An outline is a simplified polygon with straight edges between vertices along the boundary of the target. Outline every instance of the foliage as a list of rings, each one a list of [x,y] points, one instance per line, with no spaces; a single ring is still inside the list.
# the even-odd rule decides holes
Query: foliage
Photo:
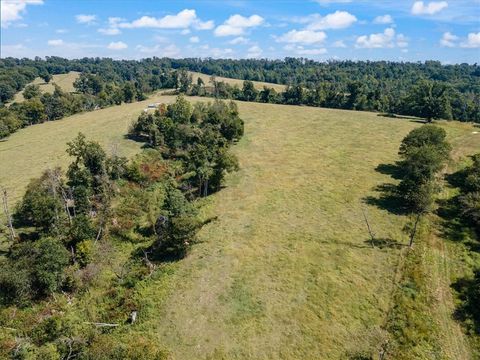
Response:
[[[433,203],[434,195],[438,191],[438,187],[436,183],[436,176],[444,166],[449,157],[451,146],[446,140],[446,133],[444,129],[431,125],[427,125],[413,130],[403,139],[399,152],[404,160],[400,163],[402,178],[398,190],[406,205],[412,212],[420,214],[426,213],[430,210]]]
[[[3,302],[6,303],[15,302],[20,304],[24,304],[30,300],[48,295],[57,290],[61,285],[63,278],[63,272],[70,261],[70,257],[68,252],[63,246],[59,240],[54,238],[43,238],[34,242],[24,242],[14,245],[11,249],[7,261],[3,264],[0,280],[0,295]]]
[[[38,97],[41,95],[40,88],[38,85],[33,84],[31,85],[27,85],[23,91],[23,97],[26,99],[31,99],[37,97]]]
[[[442,65],[438,62],[412,63],[335,61],[323,63],[305,59],[287,58],[283,60],[170,59],[166,58],[145,59],[140,61],[113,61],[109,59],[89,59],[69,60],[57,57],[47,57],[44,61],[39,58],[34,60],[6,58],[0,60],[0,105],[8,101],[29,82],[38,75],[48,81],[52,75],[78,70],[82,73],[75,83],[76,94],[45,94],[39,97],[45,109],[44,119],[51,121],[82,111],[87,111],[116,104],[144,100],[147,94],[159,89],[177,89],[179,93],[228,99],[314,106],[394,113],[424,117],[429,121],[438,118],[480,122],[480,90],[478,65]],[[212,87],[206,87],[203,81],[192,84],[192,76],[187,70],[244,79],[243,88],[233,87],[222,81],[211,80]],[[253,85],[252,80],[289,85],[284,93],[278,94],[270,87],[258,92]],[[9,129],[8,134],[0,113],[0,136],[4,137],[19,128]],[[39,122],[27,117],[23,122],[22,127]],[[31,87],[26,90],[27,97],[32,95]]]

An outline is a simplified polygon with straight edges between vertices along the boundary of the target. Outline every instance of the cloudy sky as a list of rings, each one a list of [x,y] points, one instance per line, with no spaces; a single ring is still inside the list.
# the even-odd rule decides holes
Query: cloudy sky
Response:
[[[447,63],[480,62],[480,0],[417,1],[403,0],[208,0],[193,1],[150,0],[1,0],[1,57],[29,57],[55,55],[70,58],[93,56],[132,59],[151,57],[282,58],[290,56],[324,60],[332,59],[418,61],[433,59]]]

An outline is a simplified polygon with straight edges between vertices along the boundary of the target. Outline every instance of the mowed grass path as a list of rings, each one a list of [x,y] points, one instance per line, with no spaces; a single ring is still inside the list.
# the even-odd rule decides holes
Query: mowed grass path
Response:
[[[365,336],[383,324],[390,303],[399,249],[371,249],[361,210],[364,206],[377,237],[404,243],[408,242],[401,230],[407,219],[361,203],[367,195],[378,196],[372,189],[376,186],[393,179],[374,170],[380,164],[389,164],[397,160],[397,151],[402,138],[419,124],[408,120],[389,119],[370,113],[248,103],[240,103],[240,112],[246,123],[246,137],[234,148],[240,160],[241,170],[230,178],[225,189],[212,197],[204,213],[205,219],[219,218],[204,227],[200,234],[201,243],[195,246],[190,256],[178,264],[166,297],[165,282],[153,283],[141,293],[155,304],[135,331],[157,333],[159,342],[168,346],[177,359],[343,359],[346,350],[365,341]],[[455,144],[473,142],[472,126],[452,123],[444,125]]]

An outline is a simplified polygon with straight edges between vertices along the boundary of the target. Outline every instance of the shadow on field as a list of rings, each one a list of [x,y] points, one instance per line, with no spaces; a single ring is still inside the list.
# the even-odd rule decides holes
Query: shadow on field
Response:
[[[402,119],[413,120],[418,121],[419,119],[415,117],[402,115],[399,115],[391,113],[380,113],[376,115],[380,117],[394,118],[397,119]]]
[[[480,271],[476,271],[473,278],[461,278],[452,284],[452,288],[457,292],[461,302],[457,307],[453,315],[454,319],[462,322],[467,329],[473,330],[476,334],[480,334],[480,308],[478,304],[480,300]]]
[[[385,183],[379,185],[374,188],[375,193],[376,192],[380,194],[377,196],[368,196],[362,199],[366,204],[375,206],[383,210],[386,210],[395,215],[406,215],[406,210],[401,199],[398,194],[396,185],[391,183]],[[398,162],[394,164],[380,164],[374,169],[381,174],[388,175],[393,179],[397,180],[401,178],[401,168]]]
[[[382,249],[384,248],[395,249],[399,249],[408,245],[401,243],[394,239],[388,238],[376,238],[372,241],[371,239],[365,241],[364,243],[370,245],[370,247],[374,247]]]
[[[440,219],[440,231],[443,238],[457,242],[461,242],[471,250],[471,251],[480,252],[480,243],[476,239],[474,226],[470,223],[461,215],[462,211],[459,196],[455,196],[445,200],[437,200],[438,207],[436,213]],[[445,179],[449,187],[454,188],[462,187],[464,185],[466,174],[464,170],[461,170],[454,173],[446,175]]]

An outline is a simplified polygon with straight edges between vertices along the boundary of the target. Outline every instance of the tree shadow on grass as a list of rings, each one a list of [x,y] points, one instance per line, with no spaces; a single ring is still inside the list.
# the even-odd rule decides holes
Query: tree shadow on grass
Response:
[[[461,278],[452,284],[452,288],[457,292],[459,297],[462,302],[457,306],[453,316],[454,320],[460,321],[468,328],[474,331],[477,335],[480,334],[480,308],[478,305],[480,301],[480,271],[477,270],[473,278]]]
[[[462,215],[461,207],[459,197],[458,195],[449,199],[445,199],[437,200],[438,207],[436,213],[440,219],[440,232],[443,238],[456,242],[460,242],[467,246],[471,251],[480,252],[480,243],[474,239],[476,238],[474,227]],[[466,175],[464,169],[448,175],[445,178],[448,185],[454,188],[463,186]]]
[[[402,178],[403,173],[401,167],[401,162],[399,161],[394,164],[379,164],[374,170],[382,174],[391,176],[393,179],[397,179],[398,180]]]
[[[369,245],[372,247],[374,247],[382,249],[386,248],[391,249],[399,249],[408,245],[401,243],[394,239],[388,238],[376,238],[372,241],[371,239],[364,241],[364,243]]]
[[[376,116],[383,117],[399,119],[418,120],[419,119],[412,116],[410,116],[400,115],[392,113],[380,113]]]
[[[389,183],[385,183],[377,186],[373,189],[380,194],[377,196],[368,196],[362,199],[366,204],[375,206],[383,210],[386,210],[391,213],[397,215],[405,215],[407,212],[407,210],[403,204],[402,200],[399,196],[397,192],[397,187],[393,184]]]
[[[396,215],[404,215],[408,212],[404,205],[402,200],[398,193],[396,185],[391,183],[385,183],[379,185],[374,188],[375,193],[376,192],[380,194],[377,196],[368,196],[363,198],[363,202],[369,205],[372,205]],[[399,161],[394,164],[380,164],[374,169],[381,174],[388,175],[393,179],[397,180],[402,178],[402,170]]]

